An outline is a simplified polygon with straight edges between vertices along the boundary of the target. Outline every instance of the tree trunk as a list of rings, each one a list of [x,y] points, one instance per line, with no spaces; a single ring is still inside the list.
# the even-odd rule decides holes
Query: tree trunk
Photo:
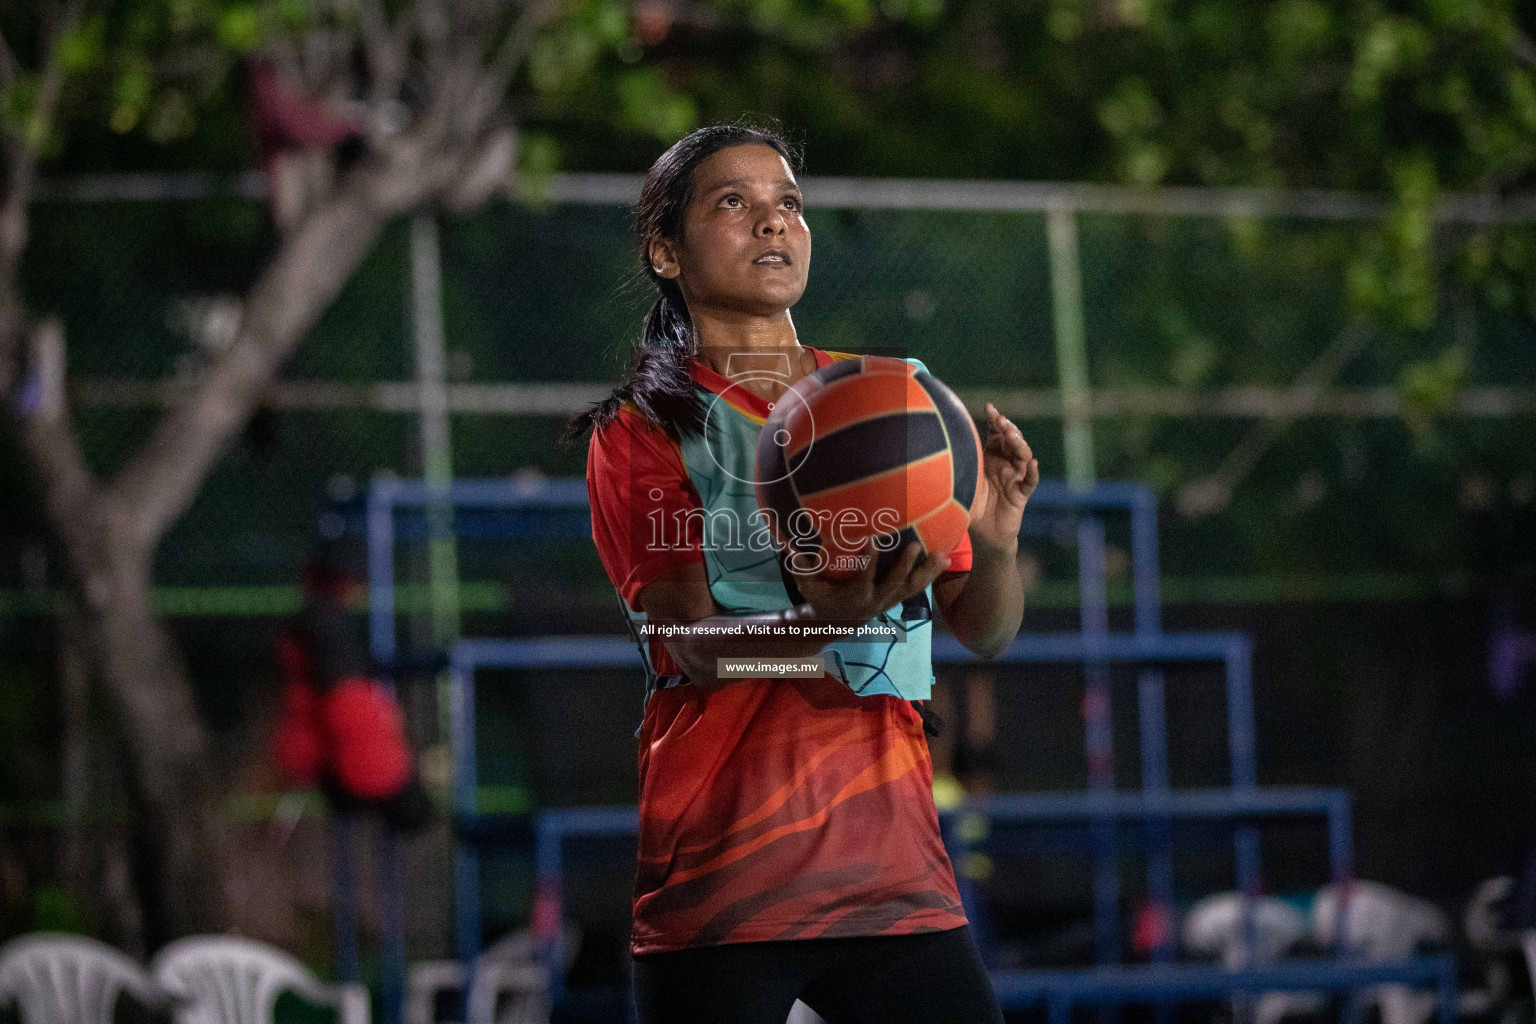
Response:
[[[71,618],[76,635],[65,639],[83,649],[93,675],[103,685],[127,753],[128,777],[123,782],[131,804],[136,886],[141,899],[143,942],[151,951],[176,936],[222,930],[225,922],[225,859],[218,797],[221,787],[210,766],[209,743],[184,664],[170,635],[152,607],[152,554],[133,540],[131,518],[120,513],[109,493],[93,485],[66,508],[51,499],[50,516],[67,552],[80,612]],[[30,436],[32,452],[54,451],[56,459],[67,438],[55,431],[50,448],[40,423]]]
[[[143,904],[145,946],[153,950],[176,936],[224,930],[226,919],[226,850],[218,797],[222,787],[211,769],[208,740],[184,664],[166,627],[154,616],[149,559],[113,562],[106,576],[111,597],[83,617],[84,639],[109,697],[128,752],[130,771],[128,790],[134,807],[138,886]]]
[[[109,699],[127,751],[130,771],[125,783],[134,809],[145,942],[151,949],[177,935],[219,930],[224,920],[224,860],[216,798],[219,785],[209,766],[209,746],[185,668],[169,633],[155,617],[152,602],[152,546],[141,543],[136,515],[90,473],[68,424],[63,394],[63,334],[56,320],[40,323],[30,335],[30,362],[41,383],[38,406],[20,422],[22,444],[38,477],[50,522],[65,551],[78,609],[67,643],[78,644]]]
[[[87,819],[90,808],[89,666],[80,638],[82,631],[77,614],[72,610],[59,617],[58,668],[62,710],[62,788],[67,822],[62,845],[63,874],[70,895],[84,906],[94,906],[96,893],[92,884],[90,830],[91,824]]]
[[[209,741],[175,642],[153,611],[152,588],[153,553],[171,524],[184,512],[285,361],[360,264],[388,220],[441,190],[478,152],[441,153],[424,144],[401,145],[402,160],[361,171],[342,184],[292,232],[247,297],[240,332],[181,405],[167,414],[113,483],[103,483],[88,469],[68,420],[64,384],[64,338],[58,321],[43,322],[27,332],[28,365],[37,385],[37,402],[19,417],[23,447],[39,478],[50,524],[66,549],[81,611],[78,630],[93,674],[106,689],[132,766],[127,788],[136,807],[137,885],[143,905],[144,942],[151,950],[179,935],[221,930],[227,919],[227,858],[218,800],[222,787],[212,770]]]

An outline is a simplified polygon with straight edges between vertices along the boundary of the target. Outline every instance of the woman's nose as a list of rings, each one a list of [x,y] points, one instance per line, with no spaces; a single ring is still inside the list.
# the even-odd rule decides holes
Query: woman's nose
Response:
[[[783,234],[788,229],[783,216],[776,211],[760,220],[758,224],[758,232],[765,236]]]

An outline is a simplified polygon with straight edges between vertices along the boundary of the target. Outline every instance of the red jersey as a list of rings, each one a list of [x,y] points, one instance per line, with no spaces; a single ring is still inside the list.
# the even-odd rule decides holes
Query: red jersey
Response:
[[[920,717],[910,703],[890,694],[860,697],[830,675],[821,679],[738,680],[706,693],[686,684],[654,691],[644,709],[639,752],[639,863],[633,898],[632,950],[636,955],[725,943],[823,937],[894,935],[956,928],[966,923],[932,799],[932,767]],[[632,609],[642,588],[675,566],[703,559],[698,537],[660,549],[646,542],[653,520],[700,505],[678,448],[664,433],[630,406],[592,438],[587,470],[594,538],[606,572]],[[648,652],[658,675],[679,672],[662,641],[652,640]],[[970,569],[969,540],[951,555],[954,571]],[[715,374],[695,373],[705,387]],[[819,366],[832,361],[817,351]]]

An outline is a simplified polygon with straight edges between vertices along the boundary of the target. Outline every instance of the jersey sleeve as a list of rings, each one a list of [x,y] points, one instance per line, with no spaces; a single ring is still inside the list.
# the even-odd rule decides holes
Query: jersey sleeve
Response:
[[[702,516],[688,513],[702,508],[682,461],[681,453],[666,433],[626,406],[615,420],[594,432],[589,448],[587,471],[593,538],[606,572],[628,606],[638,611],[637,597],[641,589],[677,566],[702,561]]]
[[[968,534],[964,534],[958,544],[950,554],[950,564],[948,572],[969,572],[973,565],[973,555],[971,543]]]

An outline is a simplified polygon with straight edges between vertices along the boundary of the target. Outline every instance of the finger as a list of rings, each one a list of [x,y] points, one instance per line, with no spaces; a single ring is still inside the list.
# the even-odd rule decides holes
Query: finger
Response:
[[[1005,488],[1016,480],[1022,478],[1027,468],[1027,463],[1014,457],[999,453],[990,453],[984,460],[984,475],[992,480],[994,484]]]
[[[898,586],[909,576],[921,557],[922,549],[920,544],[913,542],[906,546],[898,559],[884,576],[882,582]]]
[[[1007,482],[1023,477],[1032,454],[1028,450],[1012,446],[999,446],[999,450],[988,450],[985,454],[985,471],[990,475],[1001,475],[1001,479]]]
[[[1029,447],[1019,427],[1005,417],[999,417],[1000,423],[1000,429],[1006,444],[1010,450],[1028,452]]]
[[[855,581],[871,585],[875,582],[877,574],[878,553],[875,549],[871,539],[866,539],[857,550],[851,553],[858,557],[862,557],[862,561],[856,563],[859,567],[851,578]]]
[[[989,458],[1015,467],[1022,474],[1032,453],[1022,440],[1010,438],[1005,435],[997,434],[989,441],[984,453]]]
[[[1040,480],[1038,467],[1036,467],[1018,485],[1018,492],[1021,496],[1023,501],[1027,503],[1039,486]]]
[[[1011,438],[1004,436],[996,453],[1000,458],[1015,466],[1022,473],[1028,461],[1032,454],[1021,438]]]
[[[948,553],[935,553],[929,552],[924,554],[912,568],[908,576],[909,582],[923,575],[936,566],[941,573],[951,560]]]
[[[949,568],[952,563],[950,556],[946,554],[931,554],[916,567],[908,582],[908,594],[915,594],[925,589]]]
[[[1024,485],[1032,491],[1038,485],[1040,478],[1040,473],[1038,459],[1031,458],[1024,479]]]
[[[987,449],[1014,458],[1022,454],[1026,460],[1030,456],[1029,447],[1017,425],[993,409],[989,420],[989,433]]]
[[[903,550],[900,557],[874,586],[881,607],[888,607],[910,595],[909,581],[916,567],[920,564],[922,553],[922,546],[915,542],[907,545]]]

